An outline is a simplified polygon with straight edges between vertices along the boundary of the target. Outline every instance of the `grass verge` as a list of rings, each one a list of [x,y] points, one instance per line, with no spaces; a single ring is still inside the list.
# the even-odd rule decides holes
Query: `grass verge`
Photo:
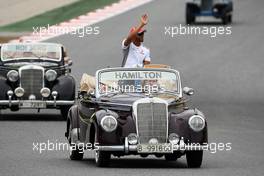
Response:
[[[36,16],[32,17],[28,19],[11,24],[5,26],[1,26],[0,28],[0,32],[8,31],[9,32],[18,32],[33,31],[33,27],[44,26],[57,24],[64,21],[71,19],[94,10],[119,1],[120,0],[81,0],[74,3],[61,7],[55,9]]]

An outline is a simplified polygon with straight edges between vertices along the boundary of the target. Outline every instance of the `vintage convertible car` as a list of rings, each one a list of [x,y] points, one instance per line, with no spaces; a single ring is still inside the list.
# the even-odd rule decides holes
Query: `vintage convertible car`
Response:
[[[78,103],[71,108],[68,115],[66,132],[65,134],[71,146],[70,157],[73,160],[79,160],[83,158],[83,150],[94,148],[96,166],[100,167],[107,166],[111,160],[111,155],[118,157],[131,154],[138,155],[145,157],[152,155],[159,157],[165,156],[166,161],[173,161],[185,154],[187,159],[187,163],[189,167],[200,167],[203,159],[203,150],[207,143],[207,123],[204,114],[196,108],[189,108],[187,105],[188,98],[183,96],[193,94],[193,89],[186,87],[182,89],[180,76],[179,72],[173,69],[167,68],[147,67],[149,68],[108,68],[97,71],[95,78],[85,74],[82,79],[82,89],[79,94]]]
[[[51,43],[10,43],[1,45],[0,72],[0,110],[10,108],[13,112],[23,108],[36,109],[56,108],[61,110],[61,114],[65,120],[69,109],[74,103],[75,97],[75,80],[70,74],[70,66],[72,65],[72,61],[67,58],[65,49],[62,45]]]

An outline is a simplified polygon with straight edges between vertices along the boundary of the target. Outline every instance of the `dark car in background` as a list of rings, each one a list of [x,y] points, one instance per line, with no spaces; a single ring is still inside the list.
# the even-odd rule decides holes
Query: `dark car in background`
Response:
[[[96,166],[107,166],[110,162],[111,156],[138,155],[145,157],[149,155],[154,155],[157,157],[164,157],[168,161],[174,161],[186,154],[187,162],[189,167],[201,167],[203,156],[203,150],[202,146],[206,146],[208,141],[207,132],[207,123],[204,115],[199,109],[188,107],[188,97],[183,95],[192,95],[194,91],[190,88],[186,87],[182,88],[181,83],[180,75],[177,70],[166,68],[108,68],[97,71],[95,79],[95,91],[84,92],[83,90],[79,95],[77,104],[72,107],[69,112],[67,122],[66,136],[71,146],[76,146],[71,149],[70,158],[74,160],[79,160],[83,158],[83,152],[86,148],[87,144],[93,144]],[[88,79],[88,84],[92,85]]]
[[[8,43],[1,45],[0,72],[0,109],[9,109],[12,111],[17,111],[21,109],[60,109],[64,119],[66,119],[69,108],[74,104],[75,96],[75,80],[71,74],[70,74],[72,62],[66,55],[65,49],[62,45],[53,43]]]
[[[233,23],[232,22],[233,4],[232,0],[193,0],[191,1],[186,3],[186,24],[192,24],[196,22],[196,17],[202,17],[200,16],[211,17],[219,18],[221,19],[223,24]]]

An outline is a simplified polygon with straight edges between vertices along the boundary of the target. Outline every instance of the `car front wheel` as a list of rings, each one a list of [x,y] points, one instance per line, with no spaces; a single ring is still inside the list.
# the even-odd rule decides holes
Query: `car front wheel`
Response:
[[[232,23],[232,15],[224,15],[222,18],[222,22],[225,26],[226,25],[230,23]]]
[[[203,151],[187,151],[186,154],[187,164],[189,168],[199,168],[201,166],[203,157]]]
[[[84,153],[82,152],[84,152],[82,148],[81,150],[76,144],[71,144],[71,135],[68,135],[68,139],[70,146],[70,159],[73,160],[82,160],[83,158]],[[71,130],[71,125],[70,123],[68,131],[70,132]]]
[[[62,106],[60,109],[62,118],[64,119],[62,120],[67,120],[68,114],[68,112],[70,108],[70,106]]]
[[[83,151],[84,150],[75,149],[73,150],[71,150],[70,153],[70,159],[73,160],[82,160],[83,158],[83,154],[84,156]]]
[[[228,18],[228,23],[232,23],[232,15],[229,15]]]
[[[190,24],[195,23],[195,17],[193,13],[192,7],[187,4],[186,7],[186,15],[185,13],[186,17],[185,16],[186,19],[186,24]]]
[[[171,154],[165,154],[165,160],[168,161],[176,161],[178,159],[178,155],[175,153]]]
[[[107,167],[109,165],[111,157],[111,154],[108,152],[96,150],[94,150],[95,160],[96,166],[99,167]],[[95,133],[95,143],[99,143],[96,141],[98,141],[97,137],[97,133]]]

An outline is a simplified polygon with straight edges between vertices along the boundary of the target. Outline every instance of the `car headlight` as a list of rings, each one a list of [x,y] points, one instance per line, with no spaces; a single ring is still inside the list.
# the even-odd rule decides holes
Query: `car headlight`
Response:
[[[127,138],[128,139],[128,143],[132,145],[134,145],[138,143],[138,139],[137,134],[133,133],[130,133]]]
[[[117,127],[117,122],[116,118],[110,115],[107,115],[103,117],[100,124],[101,124],[101,126],[106,132],[110,132],[114,131]]]
[[[190,127],[193,131],[198,132],[204,129],[205,125],[205,120],[202,116],[198,115],[194,115],[189,119],[188,123]]]
[[[16,82],[17,81],[19,77],[19,73],[15,70],[11,70],[7,73],[7,77],[10,82]]]
[[[22,97],[23,96],[25,91],[24,90],[22,87],[17,87],[14,92],[16,93],[14,94],[18,97]]]
[[[57,77],[57,72],[54,70],[47,70],[45,74],[46,79],[49,81],[54,81]]]
[[[46,98],[49,97],[50,93],[50,89],[45,87],[43,88],[42,88],[40,92],[42,96]]]

